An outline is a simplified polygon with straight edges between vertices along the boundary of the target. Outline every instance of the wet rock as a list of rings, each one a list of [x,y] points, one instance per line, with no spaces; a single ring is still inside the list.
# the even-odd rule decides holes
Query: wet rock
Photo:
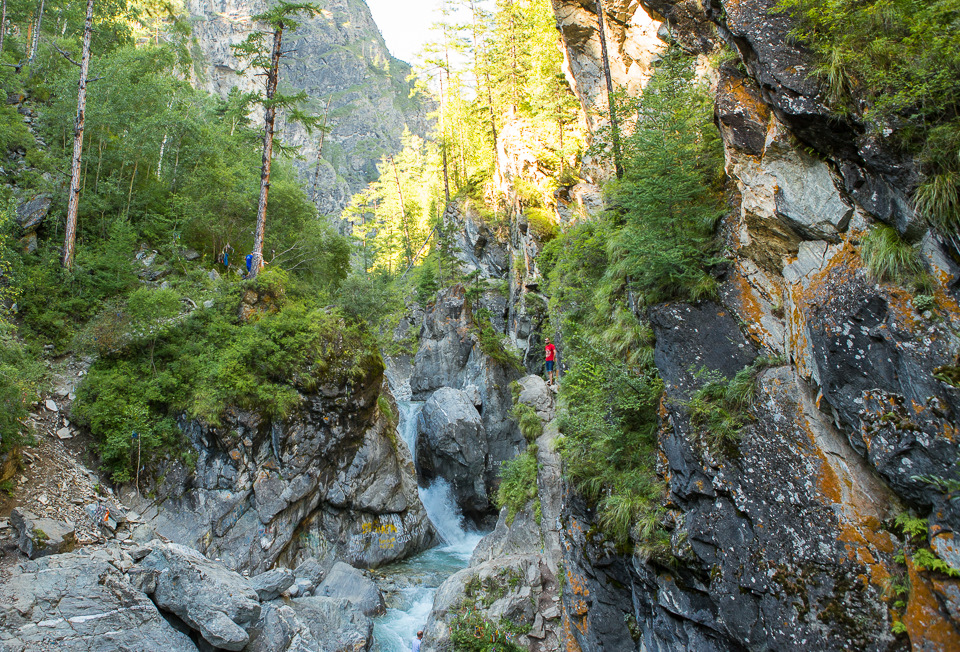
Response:
[[[327,577],[315,591],[313,595],[347,600],[365,615],[370,616],[382,615],[387,611],[384,599],[375,583],[360,571],[345,563],[339,561],[331,569]]]
[[[71,524],[37,516],[31,512],[20,508],[14,508],[11,513],[10,521],[17,533],[17,544],[19,549],[31,559],[69,552],[75,548],[77,543],[75,527]]]
[[[217,562],[211,561],[192,549],[174,543],[166,544],[154,540],[151,544],[153,550],[137,564],[141,569],[157,571],[156,587],[151,597],[160,608],[172,612],[200,634],[206,641],[215,647],[230,650],[242,650],[249,640],[248,630],[259,617],[261,609],[257,594],[246,579]]]
[[[111,652],[117,650],[163,650],[167,652],[195,652],[197,648],[187,636],[175,630],[162,616],[148,597],[127,583],[122,573],[114,566],[115,558],[104,550],[57,555],[18,565],[0,585],[0,648],[14,652],[27,652],[33,650],[56,650],[66,652]]]
[[[417,427],[417,451],[416,456],[419,479],[426,486],[439,477],[449,482],[458,505],[466,514],[481,514],[489,510],[489,501],[484,480],[486,449],[486,438],[481,418],[471,399],[464,392],[448,387],[444,387],[436,391],[425,404],[419,416]]]

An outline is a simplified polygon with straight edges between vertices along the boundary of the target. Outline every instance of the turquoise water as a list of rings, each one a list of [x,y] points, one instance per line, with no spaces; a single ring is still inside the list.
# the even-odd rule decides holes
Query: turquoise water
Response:
[[[467,566],[473,551],[484,534],[467,529],[452,497],[449,485],[440,479],[428,488],[420,488],[419,494],[428,516],[444,543],[412,558],[380,569],[375,573],[378,584],[384,593],[388,608],[386,615],[374,619],[374,649],[383,652],[408,652],[417,631],[424,628],[430,613],[437,588],[451,575]],[[419,402],[397,401],[400,412],[399,432],[411,451],[415,451],[416,420],[423,404]]]

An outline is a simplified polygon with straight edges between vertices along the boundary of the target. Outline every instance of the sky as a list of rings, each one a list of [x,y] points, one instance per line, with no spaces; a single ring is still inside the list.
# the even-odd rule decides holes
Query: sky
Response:
[[[367,3],[392,55],[402,60],[412,63],[415,54],[429,38],[429,26],[438,20],[439,16],[434,10],[440,5],[440,0],[366,0]]]

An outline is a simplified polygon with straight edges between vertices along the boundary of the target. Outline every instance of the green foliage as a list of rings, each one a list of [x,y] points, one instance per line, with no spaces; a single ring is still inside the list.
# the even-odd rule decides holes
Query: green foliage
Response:
[[[909,512],[904,511],[898,514],[895,518],[894,523],[903,533],[909,537],[926,537],[928,529],[928,524],[926,519],[915,517]]]
[[[862,241],[861,250],[865,265],[873,278],[879,281],[888,281],[904,284],[922,272],[922,267],[915,248],[902,240],[894,228],[884,225],[877,225],[869,231]]]
[[[517,423],[521,432],[529,444],[535,441],[543,434],[543,423],[534,408],[524,403],[516,402],[510,414]]]
[[[119,354],[97,360],[79,391],[73,414],[99,439],[104,464],[117,482],[130,479],[130,438],[133,431],[139,432],[145,463],[185,449],[172,419],[182,413],[218,425],[227,406],[256,410],[266,418],[289,416],[301,403],[301,393],[316,392],[322,383],[349,387],[360,379],[383,368],[372,336],[362,327],[346,319],[338,310],[316,308],[299,301],[290,300],[277,312],[263,314],[252,323],[236,323],[239,287],[220,297],[214,308],[197,310],[182,319],[165,322],[161,316],[155,326],[146,328],[149,338],[134,338]],[[161,295],[148,302],[144,296],[131,304],[148,307],[155,318],[168,300]],[[262,275],[256,283],[276,284],[276,269]]]
[[[960,120],[960,77],[955,73],[960,67],[960,31],[956,26],[958,6],[956,0],[929,2],[915,0],[780,0],[779,9],[790,12],[797,22],[793,35],[807,44],[815,53],[818,64],[814,72],[823,78],[831,101],[841,113],[855,113],[874,132],[919,155],[926,174],[915,196],[916,206],[941,233],[958,245],[957,235],[960,228]]]
[[[752,418],[747,411],[755,395],[757,377],[762,370],[779,362],[759,355],[752,364],[737,372],[732,379],[727,379],[717,374],[701,370],[698,375],[706,380],[705,384],[695,392],[688,405],[692,423],[702,437],[713,454],[730,453],[739,441],[741,430]]]
[[[30,351],[14,338],[9,327],[1,327],[0,332],[0,454],[5,453],[13,447],[31,441],[32,434],[23,423],[28,414],[33,403],[39,398],[38,389],[44,377],[44,368],[37,360],[34,352]]]
[[[942,560],[931,550],[927,548],[920,548],[913,554],[911,558],[917,569],[921,571],[928,570],[953,577],[960,577],[960,569],[955,569]]]
[[[634,130],[622,140],[624,176],[607,187],[610,200],[622,213],[622,226],[611,238],[609,252],[619,274],[629,276],[631,288],[642,295],[648,304],[675,298],[697,300],[715,293],[715,282],[707,271],[714,259],[714,227],[724,211],[722,203],[723,158],[721,141],[713,120],[713,103],[706,84],[694,78],[695,60],[672,48],[662,58],[644,93],[637,97],[620,97],[616,103],[623,124],[632,124]],[[610,132],[603,131],[597,141],[596,152],[601,155],[609,148]]]
[[[657,414],[663,384],[652,367],[633,368],[585,333],[568,324],[565,328],[565,355],[570,367],[562,381],[561,390],[560,430],[563,434],[562,454],[568,476],[587,497],[597,503],[599,522],[605,533],[623,546],[632,538],[639,543],[651,541],[659,535],[664,487],[656,472]]]
[[[907,630],[906,625],[902,621],[898,620],[891,621],[891,632],[897,635],[906,634]]]
[[[451,622],[451,638],[455,652],[523,652],[522,648],[511,641],[508,627],[504,627],[504,623],[496,624],[485,618],[477,611],[473,609],[465,609],[456,615]]]
[[[505,462],[501,467],[500,472],[501,482],[496,495],[496,503],[499,508],[508,507],[507,522],[509,525],[518,513],[532,500],[538,500],[537,474],[538,466],[536,454],[537,450],[536,445],[530,445],[521,453],[513,459]]]
[[[485,307],[472,311],[472,326],[477,337],[480,349],[494,361],[506,367],[511,367],[518,372],[523,372],[523,365],[518,353],[512,348],[508,348],[504,343],[504,336],[495,329],[491,320],[489,311]]]

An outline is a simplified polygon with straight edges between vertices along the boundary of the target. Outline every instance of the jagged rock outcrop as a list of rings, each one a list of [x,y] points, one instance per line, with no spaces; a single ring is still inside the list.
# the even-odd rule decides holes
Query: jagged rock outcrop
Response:
[[[530,503],[509,522],[507,508],[501,510],[495,529],[480,542],[474,552],[469,567],[448,578],[438,590],[425,632],[423,652],[452,651],[451,628],[457,626],[458,617],[477,613],[491,622],[501,624],[503,618],[525,634],[511,636],[516,643],[533,652],[561,649],[563,639],[560,603],[563,570],[559,525],[564,493],[559,456],[554,447],[557,430],[551,421],[537,441],[537,460],[539,468],[537,483],[538,505]],[[528,376],[519,381],[523,387],[520,400],[546,416],[553,414],[553,393],[539,377]]]
[[[458,285],[439,294],[435,303],[425,311],[419,329],[419,346],[407,379],[396,380],[409,382],[413,400],[433,401],[434,407],[423,416],[434,428],[447,423],[444,448],[440,451],[418,446],[418,467],[428,464],[432,473],[463,489],[459,494],[471,504],[462,506],[468,516],[477,521],[487,520],[494,510],[488,503],[498,483],[499,463],[513,458],[523,447],[524,441],[509,413],[513,406],[509,384],[521,375],[509,362],[496,360],[482,350],[473,315],[474,307],[466,301],[464,286]],[[489,290],[478,300],[478,304],[492,306],[493,322],[499,310],[500,325],[493,328],[504,333],[505,325],[502,316],[506,308],[506,299],[495,290]],[[442,418],[446,398],[456,401],[458,418]],[[438,454],[457,463],[436,465]],[[463,427],[482,439],[474,440],[465,436]],[[439,433],[428,432],[433,441],[442,437]],[[420,450],[429,455],[426,459],[420,460]],[[467,478],[468,473],[480,472],[478,476]],[[427,421],[420,430],[427,434]],[[450,477],[444,476],[444,469],[450,472]],[[430,398],[440,392],[435,401]]]
[[[77,652],[106,651],[121,649],[153,649],[174,652],[195,652],[196,647],[189,637],[170,625],[147,595],[132,586],[118,567],[121,562],[119,553],[101,549],[55,555],[22,564],[0,582],[0,647],[11,652],[52,649]]]
[[[396,426],[381,412],[383,366],[378,354],[362,358],[363,376],[352,382],[322,384],[315,393],[303,396],[301,407],[285,420],[268,420],[253,412],[229,409],[220,427],[184,419],[180,426],[198,453],[194,470],[172,462],[156,490],[162,501],[146,500],[129,491],[124,497],[160,534],[222,560],[233,568],[260,573],[279,563],[292,568],[311,555],[331,563],[337,558],[362,567],[375,566],[413,554],[429,546],[435,536],[419,498],[410,453],[396,435]]]
[[[92,650],[143,649],[182,652],[211,649],[253,652],[355,652],[371,648],[373,623],[347,601],[317,596],[281,601],[273,591],[290,579],[289,572],[249,580],[193,549],[156,539],[139,548],[129,541],[85,548],[76,552],[55,555],[4,570],[4,581],[0,585],[0,649],[21,652],[32,650]],[[255,589],[269,586],[268,595],[263,596]]]
[[[399,151],[404,130],[423,135],[427,128],[426,109],[420,94],[411,98],[410,65],[391,57],[365,3],[346,0],[326,1],[317,17],[301,19],[299,29],[284,34],[284,50],[289,53],[281,61],[280,77],[282,88],[307,91],[311,113],[326,118],[331,131],[321,140],[317,134],[310,135],[299,125],[278,120],[278,131],[285,144],[299,147],[302,160],[297,162],[303,181],[322,214],[338,214],[353,195],[379,176],[376,166],[381,156]],[[193,29],[196,85],[225,97],[231,88],[262,89],[262,84],[250,71],[240,74],[246,66],[235,58],[229,46],[242,42],[255,27],[249,17],[265,10],[267,4],[261,0],[192,0],[187,5]],[[324,143],[321,157],[316,149],[320,142]]]

